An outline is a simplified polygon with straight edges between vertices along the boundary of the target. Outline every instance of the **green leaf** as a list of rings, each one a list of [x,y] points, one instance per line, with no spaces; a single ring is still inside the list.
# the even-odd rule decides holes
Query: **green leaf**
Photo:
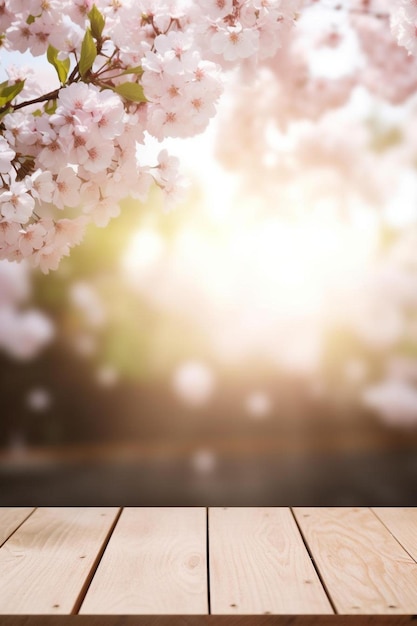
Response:
[[[53,100],[49,100],[45,106],[44,110],[48,115],[52,115],[56,111],[57,107],[57,100],[55,99]]]
[[[79,63],[79,70],[81,77],[85,76],[85,75],[91,68],[97,55],[97,48],[92,36],[91,30],[87,29],[82,43],[81,52]]]
[[[91,30],[93,37],[97,40],[101,39],[102,34],[105,24],[105,18],[97,8],[95,4],[94,4],[88,15],[90,22],[91,26]]]
[[[24,79],[10,85],[9,84],[5,85],[3,84],[0,89],[0,107],[2,107],[13,100],[22,90],[25,83]]]
[[[53,66],[56,70],[61,84],[64,84],[67,78],[70,65],[70,60],[68,58],[62,61],[58,59],[58,55],[59,51],[51,45],[49,45],[47,51],[47,59]]]
[[[144,71],[141,65],[129,68],[128,68],[121,73],[121,75],[134,74],[141,76],[144,72]]]
[[[4,111],[0,112],[0,120],[12,110],[10,107],[7,107]]]
[[[31,15],[29,15],[26,20],[26,23],[29,25],[31,25],[33,22],[34,24],[35,18],[36,20],[35,16]]]
[[[147,100],[144,95],[143,88],[140,84],[132,82],[127,82],[121,84],[114,87],[114,91],[126,99],[135,102],[146,102]]]

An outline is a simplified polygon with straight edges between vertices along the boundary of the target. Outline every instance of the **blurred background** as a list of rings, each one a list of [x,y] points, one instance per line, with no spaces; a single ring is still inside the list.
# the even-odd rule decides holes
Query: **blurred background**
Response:
[[[353,30],[349,14],[316,6],[299,22],[291,58],[287,48],[253,75],[231,75],[216,121],[200,138],[168,143],[169,150],[180,157],[189,182],[186,198],[179,207],[167,213],[157,188],[146,205],[127,200],[119,216],[105,229],[91,227],[83,243],[47,277],[15,263],[0,261],[0,505],[417,505],[417,156],[417,78],[403,49],[391,69],[384,53],[378,57],[383,27],[371,16]]]

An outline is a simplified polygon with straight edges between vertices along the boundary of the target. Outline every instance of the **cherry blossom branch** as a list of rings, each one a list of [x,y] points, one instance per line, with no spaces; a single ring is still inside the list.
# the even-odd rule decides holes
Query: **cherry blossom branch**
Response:
[[[48,93],[33,99],[19,103],[15,104],[10,103],[1,108],[0,109],[0,113],[5,110],[10,108],[16,111],[25,107],[35,104],[49,101],[57,98],[62,87],[60,87]]]

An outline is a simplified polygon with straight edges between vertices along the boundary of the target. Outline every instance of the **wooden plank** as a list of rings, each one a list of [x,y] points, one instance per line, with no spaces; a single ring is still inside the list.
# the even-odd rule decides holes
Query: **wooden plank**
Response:
[[[204,614],[208,612],[206,546],[206,508],[128,508],[124,509],[79,613],[86,614]]]
[[[373,511],[416,562],[417,560],[417,508],[405,507],[387,508],[374,508]]]
[[[0,549],[0,614],[66,614],[71,613],[94,565],[118,512],[117,508],[38,508]]]
[[[417,565],[378,519],[371,510],[358,508],[294,508],[295,514],[322,578],[339,613],[346,614],[411,614],[417,612]]]
[[[338,615],[257,615],[253,616],[247,615],[191,615],[183,616],[161,615],[102,615],[18,616],[2,616],[1,626],[416,626],[412,616],[350,615],[346,616]]]
[[[6,508],[0,508],[0,547],[29,516],[34,509],[33,507],[19,507],[13,508],[10,507]]]
[[[224,508],[210,508],[209,513],[210,590],[212,614],[219,614],[329,614],[333,612],[330,604],[312,564],[291,512],[288,508]]]

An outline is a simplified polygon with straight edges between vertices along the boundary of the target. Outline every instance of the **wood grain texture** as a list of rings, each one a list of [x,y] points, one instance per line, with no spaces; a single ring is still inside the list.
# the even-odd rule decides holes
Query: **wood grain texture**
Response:
[[[0,549],[0,614],[70,614],[74,607],[118,512],[118,508],[38,508]]]
[[[33,507],[21,507],[13,508],[10,507],[6,508],[0,508],[0,547],[12,534],[28,517],[34,509]]]
[[[211,609],[213,614],[293,614],[328,614],[333,613],[330,603],[315,571],[289,508],[225,508],[210,508],[209,513],[210,589],[211,595]]]
[[[370,509],[350,508],[294,508],[295,514],[322,578],[339,613],[344,614],[411,614],[417,612],[417,565]]]
[[[80,610],[81,614],[203,614],[208,612],[206,545],[206,508],[171,508],[128,508],[124,509]]]
[[[233,616],[227,615],[193,615],[181,616],[159,615],[129,615],[125,616],[115,615],[103,615],[37,616],[18,616],[3,616],[0,626],[415,626],[415,620],[410,616],[370,616],[350,615],[346,616],[338,615],[290,615],[258,615],[254,616],[242,615]]]
[[[417,508],[403,507],[397,507],[395,508],[374,508],[373,511],[393,535],[411,556],[417,562]]]

